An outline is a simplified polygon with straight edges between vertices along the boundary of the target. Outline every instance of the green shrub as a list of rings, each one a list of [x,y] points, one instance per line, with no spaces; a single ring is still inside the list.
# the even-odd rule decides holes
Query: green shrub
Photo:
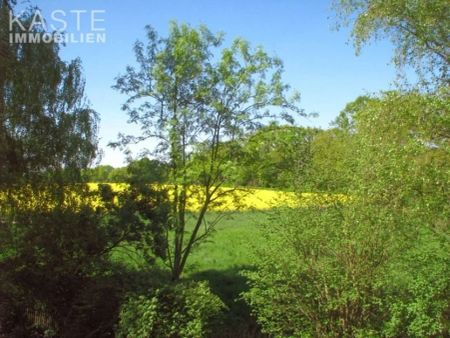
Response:
[[[131,297],[121,306],[120,321],[117,331],[118,337],[133,337],[137,338],[154,337],[203,337],[207,335],[210,330],[213,320],[217,319],[224,306],[221,300],[211,292],[207,282],[196,282],[198,283],[179,284],[167,286],[156,290],[149,296],[140,295]]]
[[[368,220],[359,219],[360,223],[350,221],[351,216],[341,205],[324,208],[316,208],[288,211],[272,223],[267,233],[267,245],[258,252],[256,260],[257,269],[246,273],[250,284],[250,290],[243,295],[256,315],[263,331],[277,337],[322,336],[355,336],[359,334],[367,336],[381,327],[384,319],[384,308],[379,303],[385,293],[379,282],[385,270],[384,260],[393,250],[391,239],[379,229],[371,232],[367,226]],[[381,236],[385,237],[383,241],[377,239]],[[376,255],[381,259],[373,259]]]
[[[446,90],[432,94],[388,92],[368,101],[354,112],[352,126],[345,139],[351,151],[341,153],[351,157],[342,162],[351,164],[352,172],[340,171],[344,175],[351,175],[348,201],[343,204],[325,207],[313,207],[283,212],[267,229],[267,245],[259,249],[255,258],[257,269],[246,273],[249,279],[250,290],[243,295],[256,315],[264,331],[276,337],[320,336],[399,337],[448,336],[450,332],[450,229],[450,205],[448,201],[450,190],[449,96]],[[333,147],[321,147],[324,152]]]
[[[434,234],[424,230],[418,237],[415,247],[403,253],[399,260],[393,263],[389,273],[386,277],[385,285],[389,295],[387,300],[390,317],[384,328],[385,336],[400,336],[405,333],[411,337],[439,336],[446,332],[450,332],[450,308],[449,304],[450,294],[450,258],[448,254],[450,247],[449,243],[437,240]]]
[[[244,293],[244,298],[251,307],[263,331],[275,337],[337,336],[375,336],[396,337],[405,334],[412,337],[439,335],[449,332],[450,266],[450,246],[432,231],[425,229],[416,233],[401,234],[408,225],[412,227],[411,220],[404,222],[389,211],[357,205],[325,207],[285,211],[266,228],[266,245],[260,247],[255,256],[256,269],[245,273],[249,280],[250,290]]]

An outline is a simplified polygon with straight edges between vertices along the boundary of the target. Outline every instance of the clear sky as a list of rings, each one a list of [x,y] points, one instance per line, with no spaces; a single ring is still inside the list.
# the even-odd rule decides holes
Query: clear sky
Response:
[[[33,2],[41,8],[45,18],[54,10],[105,10],[101,17],[106,20],[98,25],[105,28],[106,43],[92,44],[69,44],[62,49],[62,57],[66,59],[81,58],[86,80],[86,93],[93,107],[100,115],[100,146],[104,152],[101,163],[122,166],[125,158],[119,150],[112,150],[106,146],[109,141],[115,140],[119,132],[138,134],[138,127],[127,124],[127,115],[119,109],[125,98],[111,88],[115,77],[134,61],[132,46],[137,39],[143,39],[145,25],[150,24],[163,36],[167,33],[169,20],[188,23],[192,25],[206,24],[213,32],[224,31],[228,42],[235,37],[242,37],[250,41],[252,45],[261,45],[271,54],[281,58],[285,65],[285,81],[302,94],[301,106],[307,113],[316,112],[320,116],[312,120],[298,120],[299,125],[327,127],[345,105],[360,95],[389,89],[395,78],[395,68],[389,63],[393,48],[388,42],[382,41],[364,48],[361,55],[357,57],[349,39],[349,30],[333,31],[333,13],[331,9],[331,0],[129,0],[38,0]],[[88,24],[83,19],[81,25]]]

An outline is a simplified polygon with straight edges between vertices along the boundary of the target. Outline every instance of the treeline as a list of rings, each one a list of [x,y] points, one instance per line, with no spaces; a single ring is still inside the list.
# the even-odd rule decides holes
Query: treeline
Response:
[[[166,163],[156,160],[151,160],[147,158],[142,159],[133,161],[124,167],[115,168],[109,165],[101,165],[91,168],[86,168],[81,171],[81,178],[83,182],[108,183],[126,183],[135,180],[137,180],[143,183],[167,183],[169,167]]]
[[[335,136],[341,132],[336,128],[325,130],[314,128],[308,128],[274,123],[258,129],[237,142],[226,141],[219,144],[227,165],[223,174],[225,178],[224,185],[231,186],[262,188],[271,188],[291,191],[298,188],[298,176],[302,177],[302,188],[306,191],[340,192],[345,190],[349,184],[340,171],[345,169],[344,165],[340,163],[346,150],[346,144],[340,144]],[[118,183],[127,182],[134,180],[150,183],[167,183],[171,180],[168,174],[170,170],[169,164],[155,159],[144,158],[130,162],[126,167],[115,168],[109,165],[102,165],[82,170],[82,178],[83,182]],[[191,164],[195,166],[202,162],[204,154],[203,145],[199,144],[191,155]]]
[[[294,189],[293,183],[296,172],[298,161],[311,164],[310,148],[316,143],[317,136],[323,132],[319,129],[298,127],[283,125],[273,124],[262,127],[237,142],[221,142],[219,146],[227,163],[226,172],[224,172],[225,184],[229,186]],[[108,165],[100,165],[93,168],[82,170],[82,177],[84,181],[93,182],[128,182],[131,178],[150,183],[161,183],[170,181],[168,173],[170,168],[168,163],[152,159],[144,158],[130,162],[126,167],[114,168]],[[202,163],[205,151],[200,143],[191,154],[191,165],[195,166]]]

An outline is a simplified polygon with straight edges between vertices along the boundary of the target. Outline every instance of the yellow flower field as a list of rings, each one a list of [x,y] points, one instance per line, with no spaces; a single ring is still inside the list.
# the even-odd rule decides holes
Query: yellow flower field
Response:
[[[312,205],[331,203],[335,201],[341,201],[345,200],[345,195],[338,195],[310,193],[305,193],[299,194],[292,192],[280,191],[265,189],[249,189],[245,188],[235,189],[226,187],[218,189],[217,194],[221,196],[211,204],[209,210],[216,211],[234,211],[238,210],[242,211],[251,210],[267,210],[282,207],[298,207]],[[204,194],[199,186],[189,189],[189,197],[187,207],[188,211],[198,211],[200,208],[204,199]],[[127,188],[127,184],[113,183],[110,184],[114,191],[122,191]],[[91,189],[95,190],[99,185],[95,183],[90,183]],[[168,189],[170,194],[171,186],[160,186],[158,187]]]
[[[344,195],[334,194],[329,194],[307,193],[298,194],[293,192],[279,191],[266,189],[242,188],[236,189],[224,187],[217,189],[216,195],[220,196],[209,205],[209,210],[214,211],[232,211],[267,210],[282,207],[304,207],[310,205],[324,205],[338,201],[344,201],[348,198]],[[38,192],[34,192],[23,189],[17,192],[15,199],[19,201],[22,206],[31,209],[40,208],[45,204],[48,208],[55,202],[50,198],[49,200],[46,191]],[[187,210],[194,212],[199,210],[204,202],[204,198],[205,194],[200,186],[194,186],[189,189],[188,194]],[[127,189],[127,184],[121,183],[106,183],[116,192],[120,192]],[[101,203],[97,196],[90,196],[88,201],[84,199],[84,203],[91,203],[96,206],[100,206]],[[167,189],[170,197],[173,186],[167,185],[154,186],[155,189]],[[67,195],[72,202],[81,202],[75,193]],[[100,184],[98,183],[89,183],[88,186],[91,191],[96,191]],[[0,199],[7,197],[0,195]]]

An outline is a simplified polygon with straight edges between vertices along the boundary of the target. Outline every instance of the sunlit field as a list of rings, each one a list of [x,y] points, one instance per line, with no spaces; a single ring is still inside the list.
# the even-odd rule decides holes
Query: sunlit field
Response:
[[[224,187],[217,190],[217,195],[221,196],[209,206],[208,210],[218,212],[268,210],[286,207],[291,208],[330,203],[338,201],[344,201],[346,197],[340,194],[297,193],[293,192],[264,189],[246,188],[232,188]],[[189,197],[187,205],[187,209],[193,213],[199,210],[204,200],[204,193],[200,187],[193,186],[189,190]],[[114,191],[122,191],[127,188],[127,184],[117,183],[111,183],[110,185]],[[171,189],[174,189],[169,185],[155,186],[155,189],[167,189],[170,197]],[[94,192],[98,187],[99,183],[90,183],[89,186]]]
[[[247,188],[236,188],[222,187],[217,190],[214,201],[208,205],[208,211],[213,212],[225,212],[266,211],[281,208],[295,208],[312,206],[317,205],[324,205],[336,202],[343,202],[349,198],[342,194],[308,193],[309,192],[299,193],[267,189]],[[23,187],[20,191],[10,191],[7,197],[16,199],[22,207],[30,209],[43,205],[50,206],[55,203],[51,196],[46,193],[45,189],[39,192],[33,191]],[[198,212],[204,203],[204,191],[198,186],[191,186],[188,192],[187,211],[192,212]],[[88,196],[84,195],[82,201],[79,197],[76,187],[70,194],[66,194],[66,199],[70,200],[70,203],[89,203],[96,207],[101,205],[100,197],[95,194]],[[101,183],[111,187],[114,192],[122,192],[126,190],[128,185],[124,183]],[[153,185],[154,190],[166,190],[170,198],[174,186],[168,185]],[[88,183],[89,190],[94,193],[99,189],[100,183]],[[7,198],[2,193],[0,200]]]

